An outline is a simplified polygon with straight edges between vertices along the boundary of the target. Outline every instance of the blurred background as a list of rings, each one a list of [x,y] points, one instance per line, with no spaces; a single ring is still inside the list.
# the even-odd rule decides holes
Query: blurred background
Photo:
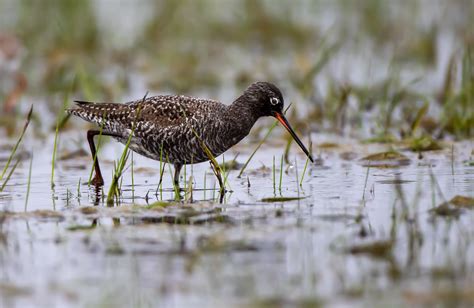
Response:
[[[474,295],[474,0],[206,0],[155,1],[137,0],[0,0],[0,307],[63,307],[75,305],[90,307],[187,307],[191,306],[218,307],[400,307],[472,307]],[[183,198],[175,194],[171,167],[132,153],[126,165],[127,151],[116,142],[102,148],[99,157],[106,184],[105,190],[88,185],[94,171],[86,139],[87,122],[67,117],[64,111],[75,99],[99,102],[125,102],[149,95],[173,93],[216,99],[229,104],[256,80],[272,81],[282,89],[286,105],[292,104],[286,116],[317,159],[312,165],[294,144],[291,154],[289,136],[281,126],[268,138],[274,119],[260,119],[248,138],[218,158],[229,189],[222,204],[217,204],[215,177],[207,162],[182,168]],[[118,206],[108,208],[105,197]],[[32,118],[26,116],[33,104]]]
[[[151,95],[162,93],[178,93],[217,99],[229,104],[251,83],[258,80],[272,81],[283,89],[287,104],[293,102],[290,115],[299,130],[320,131],[385,142],[416,136],[435,140],[445,138],[459,139],[472,138],[474,131],[474,5],[472,0],[433,1],[381,1],[377,0],[353,1],[260,1],[214,0],[202,1],[96,0],[28,1],[0,0],[0,99],[2,135],[15,133],[30,104],[35,106],[34,122],[38,136],[54,131],[57,117],[64,117],[63,110],[73,99],[122,102],[142,97],[148,90]],[[72,126],[63,118],[60,122],[62,129]]]

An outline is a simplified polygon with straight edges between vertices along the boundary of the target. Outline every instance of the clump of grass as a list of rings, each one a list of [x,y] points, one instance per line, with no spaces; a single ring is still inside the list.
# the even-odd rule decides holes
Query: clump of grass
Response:
[[[115,196],[119,196],[120,192],[119,187],[119,181],[123,174],[125,167],[127,161],[130,153],[129,148],[131,141],[133,137],[136,126],[137,120],[141,111],[139,108],[136,113],[135,120],[133,123],[131,131],[124,148],[121,157],[117,163],[114,167],[111,185],[108,192],[107,197],[107,205],[113,205],[114,199]],[[143,98],[144,102],[148,94],[147,92]]]
[[[409,149],[415,152],[434,151],[443,149],[443,147],[439,142],[435,140],[432,137],[425,135],[419,137],[413,138],[409,140]]]
[[[119,181],[123,173],[127,161],[130,153],[129,151],[129,147],[132,136],[132,134],[130,134],[124,149],[120,158],[118,162],[114,164],[114,168],[113,172],[111,185],[108,192],[107,196],[107,200],[106,202],[108,206],[113,205],[114,201],[114,197],[115,197],[120,195],[119,186]]]
[[[414,137],[416,131],[420,125],[421,122],[423,118],[426,114],[428,110],[429,106],[428,102],[425,102],[423,106],[418,110],[415,117],[410,126],[410,136]]]
[[[474,49],[467,47],[463,55],[461,63],[461,79],[459,89],[454,88],[452,80],[456,70],[456,66],[453,61],[448,68],[446,80],[441,103],[443,105],[443,109],[441,122],[444,129],[455,136],[459,138],[465,137],[469,138],[474,135],[474,109],[473,105],[474,97]]]

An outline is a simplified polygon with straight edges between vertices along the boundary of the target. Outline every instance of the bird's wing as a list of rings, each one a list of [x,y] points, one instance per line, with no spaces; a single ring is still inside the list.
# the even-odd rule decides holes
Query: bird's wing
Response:
[[[224,105],[216,101],[183,96],[169,95],[160,95],[129,102],[124,104],[110,103],[96,103],[81,101],[76,101],[77,108],[67,110],[68,113],[78,116],[85,120],[96,124],[111,132],[118,132],[132,129],[135,124],[136,133],[145,132],[151,129],[165,129],[181,125],[186,122],[186,119],[192,119],[197,120],[203,117],[212,116],[212,110],[216,108],[225,108]]]
[[[198,116],[207,101],[189,97],[170,95],[159,95],[161,96],[156,96],[143,100],[139,100],[125,104],[132,110],[133,116],[137,118],[137,121],[142,121],[149,122],[161,127],[165,127],[179,125],[183,123],[187,117]]]

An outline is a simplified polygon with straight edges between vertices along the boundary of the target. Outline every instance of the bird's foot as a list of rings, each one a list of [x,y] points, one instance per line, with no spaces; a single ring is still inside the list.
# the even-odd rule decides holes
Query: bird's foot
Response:
[[[97,187],[102,187],[104,185],[104,181],[102,177],[97,175],[91,180],[91,184]]]

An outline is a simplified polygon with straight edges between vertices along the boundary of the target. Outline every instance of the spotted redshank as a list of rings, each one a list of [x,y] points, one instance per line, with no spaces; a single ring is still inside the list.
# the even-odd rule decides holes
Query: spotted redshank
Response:
[[[255,123],[260,117],[273,116],[284,126],[312,162],[313,158],[289,124],[283,113],[284,100],[281,92],[274,84],[267,82],[254,82],[233,103],[227,106],[215,100],[197,98],[180,95],[162,95],[150,97],[122,104],[112,103],[94,103],[82,101],[75,101],[78,107],[66,110],[70,114],[75,115],[89,122],[97,124],[103,130],[89,130],[86,134],[94,162],[95,175],[91,183],[101,187],[104,183],[96,153],[96,149],[93,138],[100,134],[113,137],[121,143],[126,144],[131,136],[129,146],[132,150],[146,157],[174,164],[175,171],[174,178],[175,185],[178,185],[180,171],[183,165],[203,162],[209,160],[209,156],[204,149],[203,144],[207,147],[214,156],[220,155],[247,136]]]

